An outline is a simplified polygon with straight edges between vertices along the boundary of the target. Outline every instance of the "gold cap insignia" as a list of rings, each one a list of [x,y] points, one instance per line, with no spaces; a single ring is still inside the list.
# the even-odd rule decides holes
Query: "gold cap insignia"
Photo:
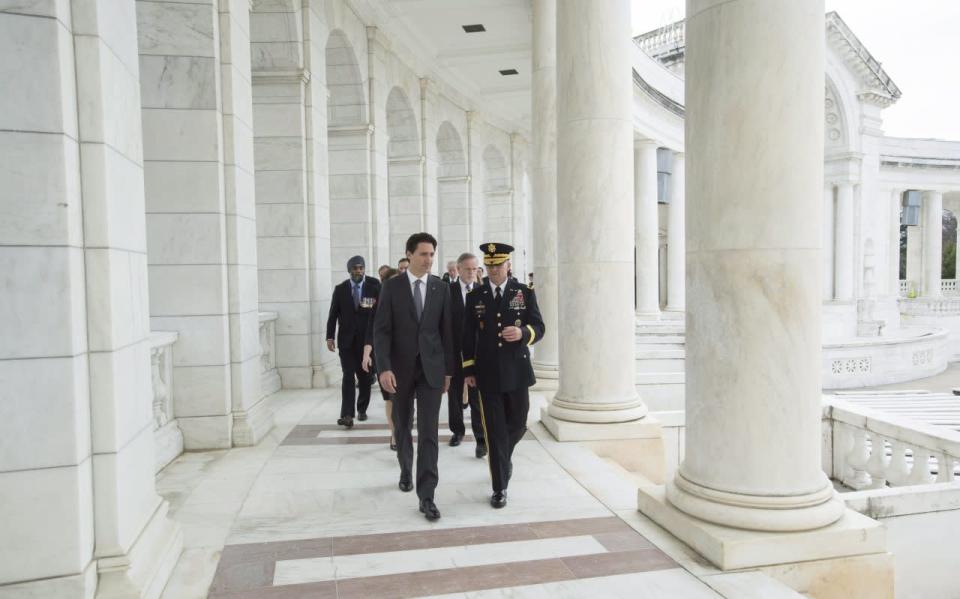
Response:
[[[487,251],[490,253],[494,253],[496,250],[496,245],[492,243],[489,243],[487,247]]]

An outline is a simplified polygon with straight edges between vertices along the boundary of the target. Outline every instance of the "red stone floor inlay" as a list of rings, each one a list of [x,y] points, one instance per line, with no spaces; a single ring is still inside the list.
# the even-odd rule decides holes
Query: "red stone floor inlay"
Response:
[[[409,597],[481,590],[676,568],[677,564],[619,518],[604,517],[569,520],[362,535],[234,545],[225,546],[210,592],[211,599],[233,599],[262,598],[266,599],[319,598],[352,598]],[[609,552],[577,556],[343,579],[339,580],[277,586],[272,585],[276,561],[353,555],[566,537],[590,535]]]

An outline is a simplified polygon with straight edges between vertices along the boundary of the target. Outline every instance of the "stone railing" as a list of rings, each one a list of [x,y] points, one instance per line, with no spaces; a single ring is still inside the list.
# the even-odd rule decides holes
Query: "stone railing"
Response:
[[[941,287],[942,293],[946,296],[953,296],[957,295],[957,279],[943,279],[941,282]]]
[[[910,287],[910,281],[906,280],[899,280],[899,295],[902,297],[907,297]]]
[[[259,332],[261,351],[261,396],[265,396],[275,392],[281,388],[281,383],[276,364],[276,326],[278,319],[278,312],[259,312]]]
[[[911,316],[960,316],[960,297],[926,298],[905,298],[901,297],[899,300],[899,310],[901,314]]]
[[[824,402],[823,418],[832,442],[832,477],[853,490],[906,486],[927,485],[937,483],[954,483],[960,467],[960,432],[903,418],[893,413],[887,413],[858,406],[839,398],[831,397]]]
[[[658,51],[664,48],[676,48],[685,46],[685,21],[678,21],[678,22],[670,24],[635,38],[635,42],[643,51],[652,56],[659,53]]]
[[[174,410],[173,383],[173,349],[178,337],[177,332],[152,332],[150,337],[152,386],[152,408],[155,442],[155,473],[160,470],[183,452],[183,436],[177,422]]]

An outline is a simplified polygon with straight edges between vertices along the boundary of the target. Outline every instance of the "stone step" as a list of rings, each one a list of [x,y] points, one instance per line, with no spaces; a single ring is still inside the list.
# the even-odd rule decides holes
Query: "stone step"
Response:
[[[636,339],[637,343],[656,344],[685,344],[685,336],[670,333],[656,334],[649,334],[645,332],[643,333],[636,333]]]
[[[685,373],[681,371],[679,372],[637,372],[635,379],[635,384],[638,385],[678,384],[683,385],[685,382]]]
[[[668,351],[674,351],[685,352],[685,345],[673,343],[669,344],[639,343],[639,342],[635,344],[635,348],[637,359],[641,359],[642,357],[647,355],[651,352]]]
[[[682,335],[685,330],[685,322],[681,320],[679,321],[637,321],[635,329],[638,334],[677,334]]]
[[[641,349],[638,345],[636,349],[636,358],[638,361],[643,360],[670,359],[681,360],[685,359],[685,347],[665,347],[661,346],[652,348],[645,348]]]
[[[636,361],[636,369],[637,373],[683,373],[685,361],[682,359],[645,359]]]

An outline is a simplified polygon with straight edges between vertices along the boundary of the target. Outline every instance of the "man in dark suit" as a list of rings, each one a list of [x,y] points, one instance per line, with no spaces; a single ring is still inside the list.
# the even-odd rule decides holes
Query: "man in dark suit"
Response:
[[[367,419],[366,412],[369,404],[373,375],[361,369],[365,332],[380,294],[381,284],[376,278],[364,276],[365,264],[362,256],[353,256],[346,265],[351,277],[335,287],[333,294],[327,323],[326,336],[327,347],[332,353],[338,345],[343,376],[341,388],[342,394],[341,412],[337,424],[352,428],[355,414],[354,401],[355,387],[359,389],[356,404],[357,418],[362,421]]]
[[[451,380],[448,396],[448,414],[451,433],[450,446],[459,446],[465,433],[463,413],[466,406],[463,401],[464,383],[464,374],[461,357],[466,298],[468,293],[477,285],[478,258],[470,253],[464,253],[458,259],[456,266],[459,278],[450,284],[451,309],[453,320],[453,330],[454,350],[456,358],[454,375]],[[475,386],[467,389],[471,417],[471,426],[476,442],[475,454],[478,459],[484,457],[487,452],[478,401],[478,392]]]
[[[439,478],[437,463],[439,414],[442,395],[447,391],[454,368],[453,338],[449,288],[439,278],[430,274],[437,243],[435,238],[427,233],[416,233],[406,241],[406,255],[410,262],[408,271],[384,283],[374,322],[374,352],[377,361],[380,385],[389,393],[395,393],[393,402],[394,420],[400,470],[399,488],[405,492],[412,490],[413,442],[411,432],[414,413],[414,397],[416,402],[418,444],[417,451],[416,488],[420,503],[420,511],[431,521],[439,519],[441,514],[434,502],[434,494]]]
[[[525,432],[529,408],[529,387],[536,383],[530,360],[530,346],[543,338],[545,328],[533,290],[508,277],[512,247],[501,242],[481,245],[489,275],[488,279],[467,296],[462,352],[465,384],[479,387],[481,415],[488,449],[493,492],[490,502],[494,508],[502,508],[507,504],[506,490],[512,474],[512,453]]]

